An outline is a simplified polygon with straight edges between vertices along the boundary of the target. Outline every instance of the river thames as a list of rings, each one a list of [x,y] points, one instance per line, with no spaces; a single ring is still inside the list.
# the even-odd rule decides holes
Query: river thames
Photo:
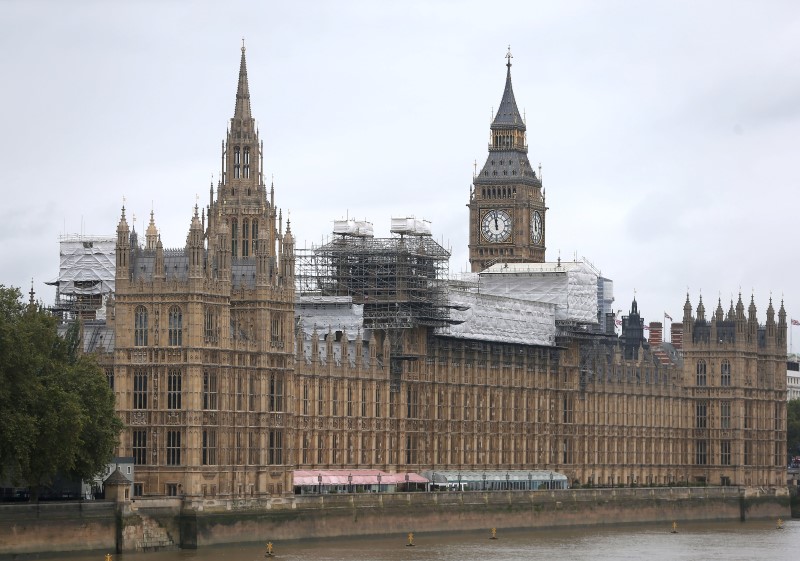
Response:
[[[590,527],[575,529],[498,530],[496,540],[490,540],[490,527],[485,532],[453,533],[415,533],[414,538],[415,547],[407,547],[407,534],[393,534],[389,536],[277,542],[273,544],[276,561],[463,561],[580,560],[637,561],[644,560],[697,561],[716,560],[747,561],[752,560],[797,561],[800,542],[800,520],[786,520],[782,530],[778,530],[774,521],[708,523],[678,522],[678,533],[672,534],[670,526],[649,524],[624,527]],[[200,549],[114,555],[114,561],[256,561],[264,559],[265,543],[205,547]],[[68,555],[70,561],[103,561],[105,551],[90,554]]]

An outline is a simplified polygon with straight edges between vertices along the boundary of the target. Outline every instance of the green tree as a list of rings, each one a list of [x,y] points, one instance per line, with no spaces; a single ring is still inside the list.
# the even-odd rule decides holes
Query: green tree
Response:
[[[790,457],[800,455],[800,399],[793,399],[788,402],[787,413],[787,452]]]
[[[115,413],[114,398],[103,372],[93,356],[80,353],[78,325],[71,326],[64,338],[58,336],[56,320],[39,306],[22,304],[20,290],[0,285],[0,477],[9,478],[15,483],[25,483],[31,487],[32,497],[36,497],[40,488],[49,484],[57,473],[86,480],[103,471],[111,458],[123,425]]]

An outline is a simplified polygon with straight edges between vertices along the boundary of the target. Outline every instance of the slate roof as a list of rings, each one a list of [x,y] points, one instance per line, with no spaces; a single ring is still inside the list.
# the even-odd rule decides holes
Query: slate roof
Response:
[[[520,150],[509,150],[499,151],[491,150],[480,173],[475,179],[475,184],[510,183],[539,184],[538,180],[526,153]]]
[[[510,70],[511,64],[507,63],[507,74],[505,86],[501,102],[490,129],[501,128],[507,128],[511,127],[520,130],[526,130],[525,123],[521,116],[516,103],[513,91]]]

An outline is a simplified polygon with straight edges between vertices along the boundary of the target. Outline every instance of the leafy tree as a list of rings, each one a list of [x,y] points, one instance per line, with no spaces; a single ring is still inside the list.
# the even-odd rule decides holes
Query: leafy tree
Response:
[[[787,450],[790,457],[800,455],[800,399],[793,399],[788,402],[787,413]]]
[[[0,477],[9,478],[15,483],[26,483],[31,487],[32,497],[36,497],[40,488],[50,483],[57,473],[86,480],[103,471],[111,458],[123,425],[115,413],[114,398],[103,372],[93,356],[80,354],[79,325],[72,325],[63,338],[58,336],[56,320],[39,306],[22,304],[20,290],[0,285]]]

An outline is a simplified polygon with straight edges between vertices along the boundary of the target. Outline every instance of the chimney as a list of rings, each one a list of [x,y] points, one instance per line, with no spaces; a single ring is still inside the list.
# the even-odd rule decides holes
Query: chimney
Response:
[[[649,343],[653,346],[660,345],[663,341],[663,326],[662,322],[649,322]]]
[[[683,324],[679,323],[671,323],[671,340],[672,344],[676,349],[681,350],[682,348]]]

